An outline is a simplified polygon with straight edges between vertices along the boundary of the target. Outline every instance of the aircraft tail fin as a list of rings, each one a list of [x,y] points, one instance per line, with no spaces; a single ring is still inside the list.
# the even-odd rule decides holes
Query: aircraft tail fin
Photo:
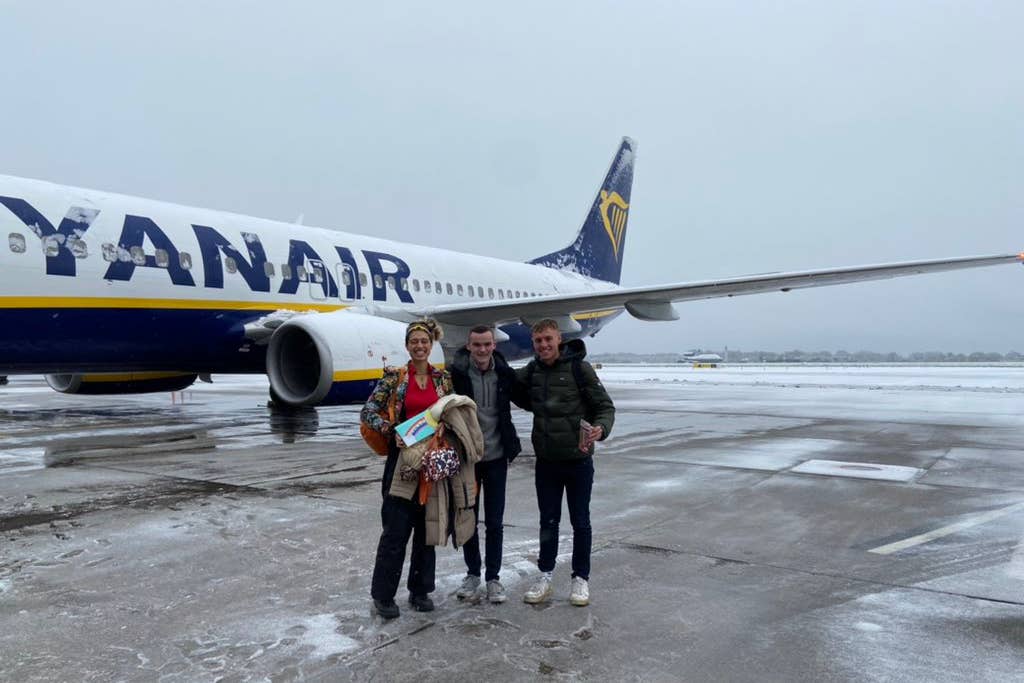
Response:
[[[636,144],[631,138],[624,137],[582,226],[574,242],[565,248],[534,259],[530,263],[573,272],[612,283],[619,283],[629,209]]]

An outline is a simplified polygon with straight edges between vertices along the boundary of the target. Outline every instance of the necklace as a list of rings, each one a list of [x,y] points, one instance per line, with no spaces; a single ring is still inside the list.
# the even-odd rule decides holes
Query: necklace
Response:
[[[413,374],[417,385],[421,389],[425,389],[427,385],[428,377],[428,372],[420,373],[418,372]]]

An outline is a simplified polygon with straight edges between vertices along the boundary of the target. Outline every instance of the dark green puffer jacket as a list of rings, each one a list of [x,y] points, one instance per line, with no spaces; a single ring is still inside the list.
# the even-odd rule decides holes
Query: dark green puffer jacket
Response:
[[[534,413],[532,442],[537,458],[545,460],[566,460],[586,458],[593,453],[593,446],[588,454],[579,450],[579,422],[584,418],[593,425],[603,427],[603,440],[610,434],[614,421],[614,405],[590,364],[582,359],[587,355],[583,340],[571,340],[560,345],[560,356],[553,365],[547,366],[536,357],[526,366],[517,370],[517,390],[515,394],[516,404]],[[582,396],[572,368],[574,360],[578,362],[584,389]]]

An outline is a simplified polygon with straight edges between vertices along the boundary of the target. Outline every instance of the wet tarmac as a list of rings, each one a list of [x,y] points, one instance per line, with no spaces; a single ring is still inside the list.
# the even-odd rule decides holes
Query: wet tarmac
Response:
[[[435,613],[413,613],[386,623],[369,611],[369,580],[379,525],[381,461],[358,438],[356,407],[283,412],[268,409],[263,378],[226,378],[173,396],[79,397],[54,394],[38,378],[14,377],[0,392],[0,681],[277,681],[458,680],[759,681],[1024,680],[1024,368],[653,369],[606,366],[600,371],[619,409],[615,431],[596,456],[592,605],[581,609],[568,604],[570,531],[564,514],[555,598],[543,607],[524,605],[520,597],[536,571],[537,518],[529,447],[510,470],[502,578],[511,598],[503,605],[455,599],[465,568],[458,550],[439,548]],[[529,417],[516,415],[524,437]]]

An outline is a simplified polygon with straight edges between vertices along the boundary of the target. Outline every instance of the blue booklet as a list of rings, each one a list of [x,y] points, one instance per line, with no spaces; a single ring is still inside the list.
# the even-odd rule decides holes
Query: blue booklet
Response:
[[[426,410],[399,424],[394,428],[401,444],[405,446],[410,446],[423,440],[433,435],[436,431],[439,423],[431,414],[429,409]]]

